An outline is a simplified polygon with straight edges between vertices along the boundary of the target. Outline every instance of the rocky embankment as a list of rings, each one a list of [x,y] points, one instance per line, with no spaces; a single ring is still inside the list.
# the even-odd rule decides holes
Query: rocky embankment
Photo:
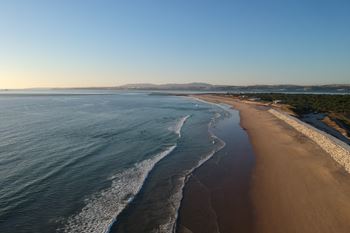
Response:
[[[343,166],[348,173],[350,173],[350,146],[346,144],[338,139],[303,122],[294,117],[281,112],[274,109],[270,109],[269,112],[278,118],[282,120],[292,127],[312,140],[317,144],[324,150],[329,154],[330,154],[332,158],[342,166]]]

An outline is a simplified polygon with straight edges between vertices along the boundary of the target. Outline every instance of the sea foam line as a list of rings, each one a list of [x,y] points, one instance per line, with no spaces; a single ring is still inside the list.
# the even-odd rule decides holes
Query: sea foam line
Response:
[[[174,217],[168,220],[167,224],[160,226],[161,233],[175,233],[177,230],[177,221],[179,213],[180,206],[183,198],[183,193],[187,182],[192,175],[194,171],[200,167],[226,146],[226,143],[212,132],[211,129],[215,123],[217,119],[221,117],[221,113],[216,113],[208,124],[208,131],[210,135],[213,140],[217,140],[220,144],[219,146],[203,157],[202,157],[192,169],[188,170],[185,176],[180,179],[181,183],[180,189],[172,195],[174,209],[176,210]],[[199,99],[193,97],[190,98],[206,104],[213,105],[219,107],[225,111],[227,111],[227,106],[222,105],[209,102]]]
[[[194,171],[200,167],[214,156],[218,152],[223,149],[226,145],[226,143],[212,132],[211,129],[216,122],[217,119],[221,117],[221,113],[216,113],[208,124],[208,131],[215,144],[219,143],[219,146],[217,147],[209,153],[205,155],[199,160],[195,166],[185,172],[185,175],[179,180],[181,184],[176,192],[170,197],[174,211],[174,215],[170,217],[166,223],[160,226],[157,230],[158,233],[175,233],[177,230],[177,221],[179,213],[180,206],[183,198],[183,193],[187,182],[192,175]],[[227,110],[231,108],[230,106],[208,102],[203,100],[192,97],[190,98],[199,102],[203,102],[203,103],[216,106],[222,109],[229,114]]]
[[[177,124],[175,130],[176,128],[175,132],[179,135],[180,138],[181,136],[181,130],[183,126],[186,121],[190,116],[191,115],[188,115],[184,117],[180,119],[180,120]]]
[[[184,124],[191,115],[186,115],[188,116],[185,116],[181,118],[178,121],[174,126],[170,127],[169,126],[169,130],[175,132],[178,136],[180,139],[181,135],[181,130]]]
[[[185,186],[189,178],[195,170],[202,166],[202,165],[210,159],[219,151],[226,146],[225,142],[215,136],[212,137],[220,141],[221,145],[217,148],[209,153],[199,160],[197,164],[191,169],[190,169],[184,177],[180,180],[182,184],[178,192],[174,193],[172,197],[174,203],[173,205],[175,210],[175,214],[173,218],[170,219],[167,224],[162,225],[160,229],[163,230],[160,232],[169,233],[175,233],[177,229],[177,221],[179,213],[179,209],[183,198],[183,194]]]
[[[86,200],[86,205],[79,213],[69,218],[64,228],[65,233],[91,232],[102,233],[108,233],[111,227],[116,221],[118,216],[134,198],[141,189],[149,174],[158,162],[172,152],[176,148],[176,144],[158,154],[152,158],[143,161],[126,170],[111,177],[112,183],[111,187],[108,188]],[[174,131],[180,139],[181,135],[181,130],[186,121],[191,115],[187,115],[179,120],[174,127]]]
[[[140,190],[148,175],[155,165],[159,161],[175,149],[176,145],[173,145],[152,158],[143,161],[137,164],[133,167],[125,170],[112,177],[112,185],[98,194],[88,199],[87,199],[85,207],[76,215],[69,218],[64,230],[65,233],[95,232],[97,233],[108,232],[111,226],[114,222],[119,214],[133,199]]]
[[[215,135],[213,133],[210,129],[215,122],[217,118],[218,118],[222,115],[216,113],[208,124],[208,131],[215,144],[219,143],[219,146],[207,154],[202,157],[192,168],[184,172],[184,175],[178,180],[180,183],[178,187],[177,191],[174,192],[170,198],[174,213],[172,216],[170,216],[166,223],[159,226],[157,230],[158,233],[175,233],[177,228],[177,221],[181,202],[183,198],[183,194],[184,188],[189,178],[196,169],[200,167],[206,162],[214,156],[220,150],[225,147],[226,143],[221,139]]]

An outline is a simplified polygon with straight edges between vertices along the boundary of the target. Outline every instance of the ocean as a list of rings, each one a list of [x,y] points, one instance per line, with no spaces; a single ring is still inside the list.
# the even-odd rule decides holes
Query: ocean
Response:
[[[7,94],[0,95],[0,233],[94,232],[98,233],[113,232],[175,232],[179,210],[186,182],[193,172],[224,147],[226,143],[214,133],[217,123],[232,116],[227,107],[210,104],[186,97],[160,95],[152,95],[148,93],[101,91],[58,91],[54,93],[37,91]],[[237,113],[234,124],[239,125],[239,117]]]

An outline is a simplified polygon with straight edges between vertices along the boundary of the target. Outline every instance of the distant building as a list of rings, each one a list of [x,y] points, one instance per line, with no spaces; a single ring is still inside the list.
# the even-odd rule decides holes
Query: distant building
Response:
[[[273,100],[273,104],[283,103],[282,102],[282,100]]]

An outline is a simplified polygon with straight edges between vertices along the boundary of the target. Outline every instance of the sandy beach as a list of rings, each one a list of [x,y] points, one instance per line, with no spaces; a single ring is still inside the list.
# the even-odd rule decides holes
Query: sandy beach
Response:
[[[240,111],[241,125],[248,133],[249,139],[252,144],[256,162],[251,176],[249,198],[251,198],[253,213],[253,226],[250,232],[269,233],[341,233],[350,232],[350,175],[315,143],[291,127],[268,112],[266,107],[243,103],[229,98],[210,95],[195,96],[206,101],[229,104]]]

